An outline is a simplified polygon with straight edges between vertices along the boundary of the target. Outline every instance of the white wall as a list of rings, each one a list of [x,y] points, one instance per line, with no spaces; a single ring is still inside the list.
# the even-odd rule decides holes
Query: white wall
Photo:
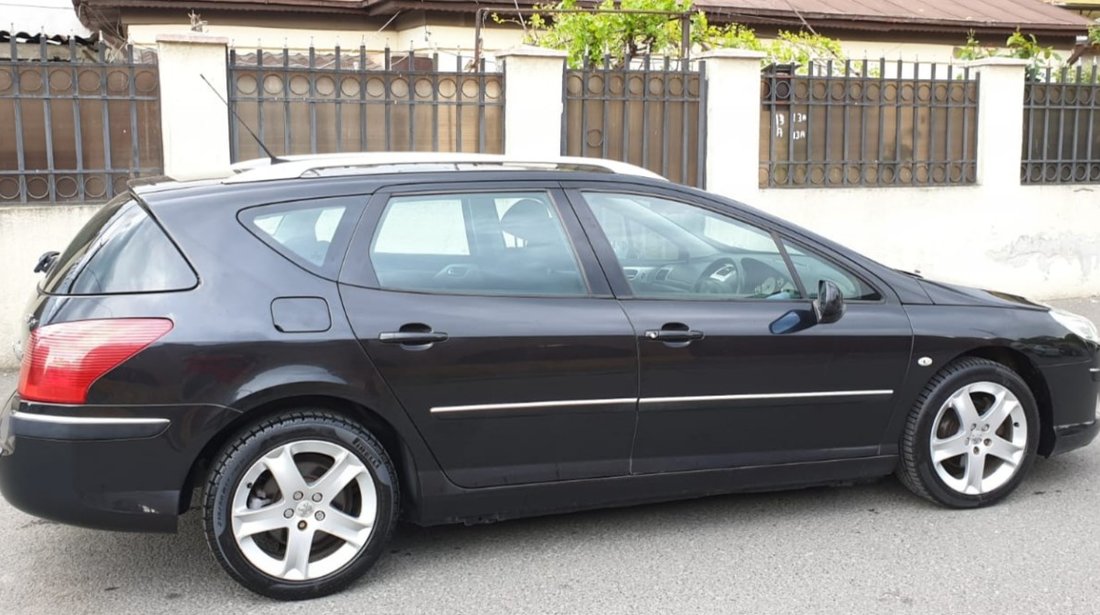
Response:
[[[163,35],[157,38],[160,90],[161,134],[165,175],[178,178],[219,172],[229,166],[231,159],[228,139],[229,123],[224,101],[227,97],[227,39],[196,33]]]
[[[40,255],[49,250],[63,251],[70,240],[99,206],[72,205],[68,206],[14,206],[0,207],[0,263],[4,264],[0,272],[0,368],[17,367],[13,346],[19,340],[24,321],[24,311],[41,277],[32,271]]]
[[[918,271],[930,278],[1040,298],[1078,297],[1100,294],[1100,186],[1024,186],[998,192],[975,186],[952,188],[772,189],[732,196],[826,236],[890,266]]]

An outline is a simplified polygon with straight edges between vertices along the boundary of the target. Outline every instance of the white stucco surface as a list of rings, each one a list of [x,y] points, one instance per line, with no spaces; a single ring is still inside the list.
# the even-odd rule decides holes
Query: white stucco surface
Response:
[[[561,92],[566,56],[565,52],[524,46],[497,53],[497,59],[504,62],[505,82],[505,154],[527,157],[555,157],[561,154],[561,120],[563,109]],[[557,83],[556,88],[546,86]]]
[[[18,366],[12,346],[19,341],[24,320],[23,313],[42,275],[32,271],[41,254],[49,250],[63,251],[71,239],[87,220],[100,206],[78,206],[16,206],[0,207],[0,299],[0,368]]]
[[[1020,186],[1006,190],[988,190],[978,186],[949,188],[873,188],[793,190],[772,189],[732,196],[826,236],[890,266],[919,271],[929,278],[1022,294],[1036,299],[1100,295],[1100,186]]]
[[[160,83],[160,98],[164,169],[166,175],[174,177],[197,175],[226,168],[230,163],[228,111],[224,102],[227,98],[226,38],[192,34],[161,35],[157,40]]]

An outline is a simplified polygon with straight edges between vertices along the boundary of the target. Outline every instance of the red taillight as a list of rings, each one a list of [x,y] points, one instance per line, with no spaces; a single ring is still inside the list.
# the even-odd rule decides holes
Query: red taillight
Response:
[[[171,320],[157,318],[123,318],[67,322],[40,327],[32,331],[25,347],[22,361],[18,391],[21,398],[30,401],[71,404],[84,403],[88,389],[96,380],[170,331],[174,325]]]

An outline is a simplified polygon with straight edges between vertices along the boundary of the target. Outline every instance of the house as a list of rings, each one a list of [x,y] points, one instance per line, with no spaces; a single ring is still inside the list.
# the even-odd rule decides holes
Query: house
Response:
[[[201,14],[211,33],[229,37],[237,48],[266,47],[319,48],[368,46],[423,50],[472,50],[475,45],[475,25],[483,22],[483,49],[490,50],[511,47],[523,41],[524,32],[519,23],[498,24],[488,16],[494,11],[505,17],[511,11],[546,3],[542,0],[151,0],[72,0],[82,23],[114,40],[128,39],[140,44],[152,44],[157,34],[189,30],[191,10]],[[1001,44],[1016,29],[1037,36],[1042,44],[1051,45],[1068,56],[1079,36],[1084,35],[1092,22],[1082,15],[1041,0],[1001,0],[981,3],[962,0],[878,0],[871,2],[851,0],[696,0],[695,7],[706,12],[713,23],[737,22],[753,27],[762,38],[774,37],[779,30],[811,30],[843,41],[845,51],[852,57],[903,57],[934,61],[949,60],[971,31],[986,45]]]
[[[1063,8],[1074,11],[1084,16],[1094,19],[1100,19],[1100,0],[1046,0],[1050,3]]]

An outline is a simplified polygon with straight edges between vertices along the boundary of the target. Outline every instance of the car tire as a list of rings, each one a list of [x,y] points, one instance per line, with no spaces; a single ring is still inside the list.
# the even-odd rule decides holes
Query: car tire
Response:
[[[973,508],[993,504],[1010,494],[1023,479],[1034,459],[1039,439],[1039,418],[1036,401],[1029,387],[1016,372],[1001,364],[981,358],[964,358],[951,363],[932,378],[918,397],[908,417],[900,442],[900,458],[897,474],[901,482],[918,496],[951,508]]]
[[[362,576],[381,555],[396,523],[399,506],[399,485],[392,461],[376,438],[360,424],[344,416],[324,410],[304,409],[284,412],[251,425],[231,438],[212,461],[204,496],[204,525],[208,544],[217,562],[239,583],[258,594],[282,600],[300,600],[320,597],[340,590]]]

